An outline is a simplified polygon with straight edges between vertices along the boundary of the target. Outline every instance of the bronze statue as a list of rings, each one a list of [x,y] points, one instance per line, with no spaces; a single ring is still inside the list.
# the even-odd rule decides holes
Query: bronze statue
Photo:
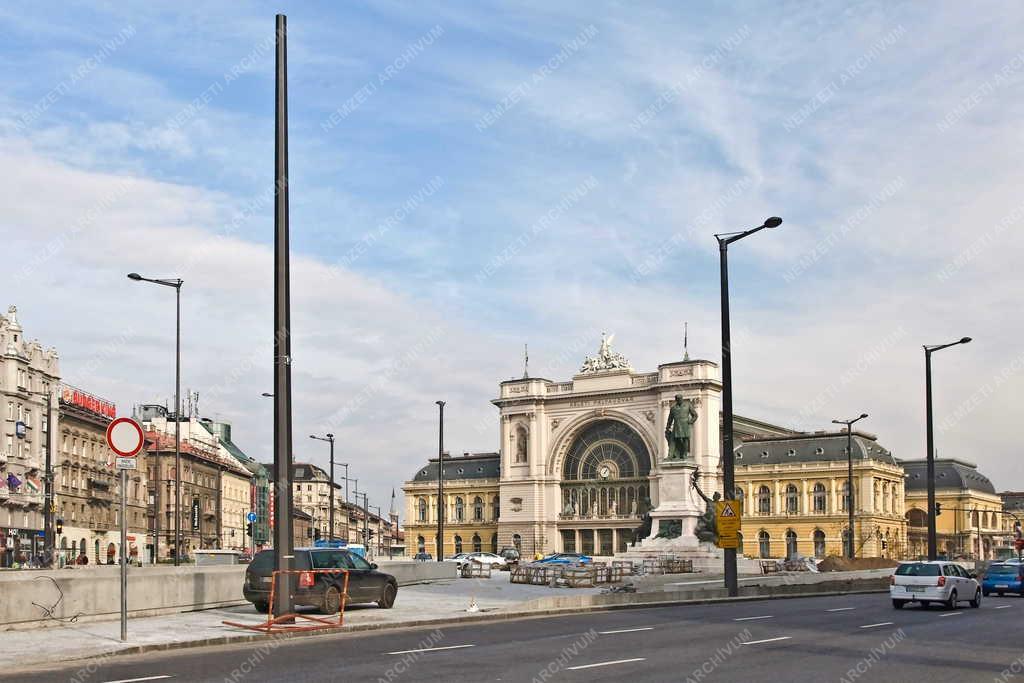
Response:
[[[645,497],[642,501],[640,508],[642,517],[642,524],[634,530],[633,537],[632,546],[635,547],[637,542],[649,536],[652,528],[652,519],[650,513],[651,506],[649,498]]]
[[[691,480],[691,485],[697,493],[705,502],[706,506],[705,511],[698,520],[695,534],[699,541],[717,543],[716,503],[722,498],[720,492],[715,492],[712,498],[708,498],[703,492],[700,487],[698,481],[700,473],[699,469],[694,469]]]
[[[692,426],[699,416],[694,409],[692,400],[686,399],[680,394],[676,394],[674,404],[670,407],[666,427],[665,435],[669,445],[668,460],[685,460],[694,458],[690,453]]]

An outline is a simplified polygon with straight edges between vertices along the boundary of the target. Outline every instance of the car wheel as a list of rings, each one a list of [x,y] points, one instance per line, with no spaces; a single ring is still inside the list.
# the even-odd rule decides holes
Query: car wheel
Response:
[[[336,586],[329,586],[325,592],[320,607],[320,611],[325,614],[338,614],[341,608],[341,593]]]
[[[381,598],[377,601],[378,607],[385,609],[389,609],[393,607],[397,593],[397,589],[395,585],[391,583],[387,583],[384,587]]]
[[[897,609],[902,609],[906,603],[908,601],[902,600],[893,599],[892,602],[894,608]]]
[[[269,602],[258,601],[260,602],[254,602],[253,605],[258,613],[267,613],[269,610]]]
[[[949,599],[945,602],[945,606],[951,610],[957,609],[958,597],[956,589],[953,589],[950,594]]]
[[[976,591],[974,598],[970,602],[971,608],[979,608],[981,603],[981,597],[982,597],[980,589]]]

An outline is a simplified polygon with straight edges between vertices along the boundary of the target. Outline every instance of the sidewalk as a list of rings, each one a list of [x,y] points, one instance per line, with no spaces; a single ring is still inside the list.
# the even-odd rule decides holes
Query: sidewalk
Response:
[[[120,624],[118,620],[80,624],[56,624],[51,628],[2,632],[4,648],[0,649],[0,668],[9,671],[53,663],[170,648],[264,640],[269,636],[221,624],[224,620],[255,624],[266,620],[250,605],[161,616],[131,619],[128,623],[128,642],[119,641]],[[343,631],[409,626],[455,620],[472,621],[504,616],[527,616],[539,609],[556,608],[560,597],[586,600],[585,596],[600,596],[604,588],[567,589],[509,583],[508,573],[497,573],[489,579],[453,579],[401,588],[394,609],[384,610],[374,605],[357,605],[346,608]],[[666,575],[629,578],[638,588],[638,602],[658,601],[658,593],[669,599],[683,591],[698,597],[704,592],[710,597],[721,594],[721,577],[705,575]],[[743,578],[741,586],[811,585],[846,579],[876,579],[886,574],[887,570],[857,572],[805,573]],[[476,602],[480,612],[467,613],[471,598]],[[628,603],[631,599],[629,594],[619,594],[616,603]],[[57,647],[38,647],[41,641],[53,642]]]

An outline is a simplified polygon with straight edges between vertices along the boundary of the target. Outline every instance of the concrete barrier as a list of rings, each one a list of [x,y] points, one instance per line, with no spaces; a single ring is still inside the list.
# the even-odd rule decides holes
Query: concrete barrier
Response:
[[[387,561],[378,561],[379,570],[394,576],[398,582],[399,586],[416,584],[431,581],[458,578],[457,565],[453,562],[388,561]]]

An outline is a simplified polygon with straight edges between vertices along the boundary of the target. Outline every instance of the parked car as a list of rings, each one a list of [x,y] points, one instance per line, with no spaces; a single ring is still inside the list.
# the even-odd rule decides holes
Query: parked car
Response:
[[[945,561],[920,561],[900,563],[890,578],[890,593],[894,609],[899,609],[909,602],[916,601],[926,608],[933,602],[942,603],[949,609],[956,609],[958,602],[969,601],[971,606],[975,608],[980,607],[982,588],[973,574],[957,564]]]
[[[398,585],[394,576],[377,570],[377,565],[346,549],[332,548],[295,548],[293,567],[298,570],[317,569],[348,569],[348,604],[376,602],[379,607],[387,609],[392,607],[397,596]],[[344,585],[344,574],[308,572],[293,576],[296,605],[317,606],[323,613],[338,613]],[[257,611],[266,612],[269,606],[272,573],[275,555],[273,550],[265,550],[257,553],[253,560],[246,569],[243,586],[243,596],[256,607]]]
[[[419,552],[414,555],[412,559],[416,561],[430,561],[433,559],[430,553],[423,552]]]
[[[486,552],[475,552],[468,555],[466,559],[468,561],[490,566],[492,570],[507,569],[508,563],[505,558],[497,554]]]
[[[1024,598],[1024,565],[1017,562],[1002,562],[989,565],[982,579],[982,592],[985,597],[994,591],[999,597],[1007,593],[1014,593]]]
[[[444,562],[455,562],[460,569],[463,563],[464,564],[469,553],[458,553],[443,559]]]
[[[553,553],[537,561],[538,563],[547,564],[557,564],[561,565],[576,564],[588,564],[592,562],[592,557],[577,553]]]
[[[514,547],[502,547],[497,554],[505,559],[507,565],[514,565],[519,563],[521,555],[518,549]]]

